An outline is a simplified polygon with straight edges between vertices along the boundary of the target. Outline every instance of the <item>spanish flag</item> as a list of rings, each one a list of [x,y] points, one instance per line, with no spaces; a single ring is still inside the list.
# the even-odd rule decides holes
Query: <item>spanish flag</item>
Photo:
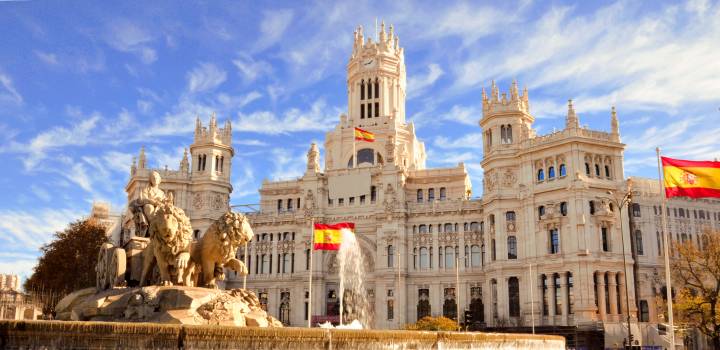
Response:
[[[370,142],[374,142],[375,141],[375,137],[374,133],[355,127],[354,130],[354,134],[355,140],[362,141]]]
[[[331,224],[314,223],[314,250],[339,250],[343,236],[343,231],[348,231],[353,234],[355,229],[355,224],[350,222],[341,222],[343,223]]]
[[[716,161],[697,161],[681,160],[664,157],[661,157],[663,169],[664,183],[667,198],[679,196],[694,198],[713,197],[720,198],[720,162]]]

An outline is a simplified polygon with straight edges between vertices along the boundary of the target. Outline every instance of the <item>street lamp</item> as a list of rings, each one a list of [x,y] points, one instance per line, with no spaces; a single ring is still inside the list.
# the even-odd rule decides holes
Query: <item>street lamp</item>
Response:
[[[629,204],[632,200],[632,183],[631,179],[627,179],[627,189],[621,198],[615,194],[615,192],[611,190],[607,190],[606,192],[610,197],[609,199],[618,207],[620,219],[620,228],[623,259],[623,268],[625,279],[626,308],[627,312],[627,324],[628,332],[627,345],[632,346],[633,340],[633,335],[632,335],[630,322],[631,322],[629,298],[629,286],[626,259],[625,245],[623,229],[622,209],[627,205],[629,211]]]

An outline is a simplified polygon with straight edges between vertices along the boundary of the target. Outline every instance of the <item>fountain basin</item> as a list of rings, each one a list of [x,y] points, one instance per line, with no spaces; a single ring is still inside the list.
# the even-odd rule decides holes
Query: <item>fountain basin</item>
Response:
[[[565,349],[565,340],[561,336],[499,333],[407,331],[401,330],[352,330],[309,328],[266,328],[207,325],[196,325],[76,321],[0,321],[0,348],[5,349],[98,349],[113,348],[136,349],[206,349],[210,348],[247,349],[360,349],[366,350],[383,349]]]

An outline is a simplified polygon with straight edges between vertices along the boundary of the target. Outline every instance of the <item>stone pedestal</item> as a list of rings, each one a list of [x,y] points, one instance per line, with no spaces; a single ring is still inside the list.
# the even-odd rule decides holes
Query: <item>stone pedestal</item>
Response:
[[[56,312],[58,320],[122,322],[144,322],[197,325],[209,324],[245,327],[283,327],[280,322],[262,310],[258,299],[252,292],[241,289],[225,290],[178,286],[152,286],[139,288],[115,288],[92,294],[92,289],[82,290],[69,295],[59,302]]]

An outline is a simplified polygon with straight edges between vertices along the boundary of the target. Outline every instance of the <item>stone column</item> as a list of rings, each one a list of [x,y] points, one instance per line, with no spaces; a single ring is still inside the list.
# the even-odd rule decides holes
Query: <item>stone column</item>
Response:
[[[605,288],[605,281],[604,276],[605,276],[604,272],[597,271],[596,276],[597,280],[596,286],[598,307],[599,319],[604,321],[607,319],[606,312]]]
[[[560,277],[561,281],[560,281],[562,297],[562,325],[568,325],[569,306],[568,299],[568,295],[567,272],[561,272]]]
[[[626,294],[627,296],[625,281],[623,272],[618,272],[617,277],[618,275],[618,281],[620,293],[619,298],[621,311],[621,315],[627,315],[627,310],[628,312],[627,305],[628,307],[627,301]]]
[[[613,315],[617,315],[618,298],[617,291],[616,272],[608,272],[608,286],[610,310],[608,310],[608,314]],[[613,317],[614,321],[617,317]]]

